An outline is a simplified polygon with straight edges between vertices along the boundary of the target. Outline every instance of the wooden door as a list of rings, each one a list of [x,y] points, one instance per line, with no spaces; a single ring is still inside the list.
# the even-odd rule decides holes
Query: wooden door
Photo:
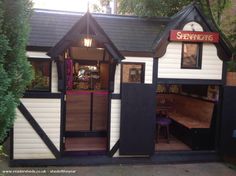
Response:
[[[120,139],[120,146],[119,150],[121,155],[151,155],[154,153],[155,139],[155,112],[156,102],[155,89],[153,85],[143,84],[133,84],[128,83],[122,84],[121,116]]]
[[[220,146],[220,150],[223,155],[232,156],[236,156],[236,87],[226,86],[223,91],[222,113],[221,120],[221,129]]]
[[[88,93],[78,94],[68,94],[67,96],[66,105],[66,131],[89,131],[90,129],[90,124],[91,98],[91,94],[89,91]]]

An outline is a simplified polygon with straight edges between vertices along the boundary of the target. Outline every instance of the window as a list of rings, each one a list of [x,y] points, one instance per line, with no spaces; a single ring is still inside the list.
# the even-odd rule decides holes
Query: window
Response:
[[[76,89],[85,90],[89,90],[100,89],[100,79],[99,68],[95,65],[79,65],[79,63],[78,62],[74,62],[74,68],[73,73],[74,71],[73,80],[73,88]]]
[[[183,43],[182,48],[182,57],[181,68],[194,69],[200,69],[201,67],[202,48],[202,44],[198,43]]]
[[[67,76],[67,89],[88,90],[106,90],[108,89],[109,79],[109,63],[104,61],[99,61],[101,62],[95,61],[83,61],[74,60],[71,62],[73,62],[71,70],[72,70],[72,75],[70,75],[71,73],[70,71],[66,73],[70,73]],[[69,82],[70,78],[71,76],[71,82],[70,80]]]
[[[146,64],[142,63],[123,63],[122,66],[122,82],[125,83],[143,83],[144,81],[144,65]]]
[[[28,87],[28,90],[31,91],[50,91],[50,82],[51,74],[50,67],[51,69],[51,64],[50,60],[46,59],[29,59],[29,61],[31,64],[33,69],[34,77],[31,83]]]

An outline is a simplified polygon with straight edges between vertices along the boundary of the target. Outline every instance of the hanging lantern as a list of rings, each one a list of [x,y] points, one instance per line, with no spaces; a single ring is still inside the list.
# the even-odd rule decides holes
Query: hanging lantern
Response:
[[[84,38],[84,46],[87,47],[91,47],[92,45],[92,38],[87,36],[87,37]]]

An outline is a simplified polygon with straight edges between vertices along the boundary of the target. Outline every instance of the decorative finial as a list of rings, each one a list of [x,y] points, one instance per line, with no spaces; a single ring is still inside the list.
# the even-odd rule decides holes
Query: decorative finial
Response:
[[[89,5],[90,5],[89,0],[87,2],[87,12],[90,12]]]

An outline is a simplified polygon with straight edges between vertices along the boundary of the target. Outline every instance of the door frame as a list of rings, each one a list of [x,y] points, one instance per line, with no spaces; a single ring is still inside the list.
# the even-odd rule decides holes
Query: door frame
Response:
[[[112,81],[112,79],[111,79],[113,71],[112,70],[111,57],[109,54],[109,60],[107,61],[100,61],[103,62],[107,62],[109,65],[109,71],[108,90],[108,95],[107,100],[108,98],[107,111],[108,111],[107,118],[107,127],[106,132],[102,131],[98,132],[81,132],[77,131],[74,133],[68,133],[72,136],[78,136],[82,137],[85,136],[96,137],[96,136],[103,137],[105,134],[107,138],[106,148],[106,150],[105,152],[107,156],[109,154],[110,142],[110,121],[111,115],[110,117],[111,101],[111,88],[115,87],[111,85]],[[62,62],[57,64],[60,65],[61,63],[63,70],[61,70],[63,76],[62,81],[62,88],[63,86],[62,92],[61,109],[61,113],[60,140],[60,152],[62,156],[67,156],[68,154],[66,153],[69,153],[65,151],[65,147],[66,129],[66,89],[67,81],[66,76],[67,78],[66,69],[66,59],[64,58]],[[80,151],[75,151],[77,152],[69,152],[73,155],[74,154],[76,154]],[[104,54],[106,54],[108,52],[104,50]]]

